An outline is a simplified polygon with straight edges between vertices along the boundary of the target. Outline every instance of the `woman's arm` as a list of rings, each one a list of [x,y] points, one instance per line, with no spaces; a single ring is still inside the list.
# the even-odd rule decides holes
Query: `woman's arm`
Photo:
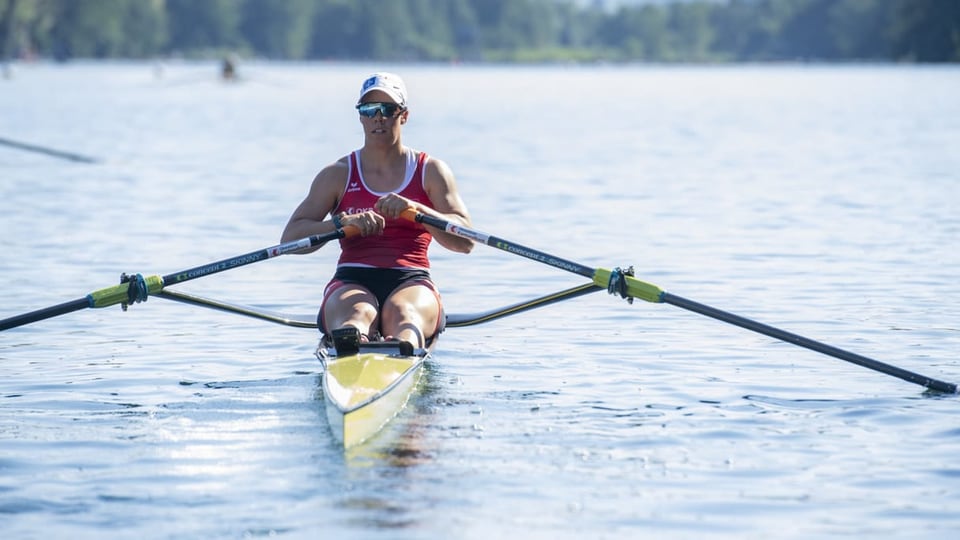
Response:
[[[287,242],[318,234],[326,233],[335,230],[334,221],[325,219],[336,206],[345,186],[348,166],[345,158],[337,162],[327,166],[319,172],[313,181],[307,195],[294,211],[287,223],[281,235],[281,242]],[[296,252],[307,253],[317,250],[320,246]]]
[[[471,223],[469,213],[458,192],[456,182],[453,174],[449,167],[442,161],[431,157],[425,165],[424,178],[424,186],[433,208],[402,198],[408,205],[412,204],[419,212],[470,227]],[[473,241],[449,233],[425,224],[439,244],[453,251],[463,253],[470,253],[474,245]],[[378,202],[378,211],[384,210],[392,217],[399,217],[400,213],[408,207],[401,205],[397,207],[385,198]]]

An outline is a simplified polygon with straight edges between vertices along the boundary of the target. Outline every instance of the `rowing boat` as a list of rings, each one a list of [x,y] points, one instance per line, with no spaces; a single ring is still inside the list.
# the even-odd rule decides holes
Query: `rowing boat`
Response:
[[[410,209],[404,212],[404,217],[503,251],[588,278],[587,283],[526,301],[481,313],[446,316],[445,327],[453,328],[475,325],[598,291],[606,290],[631,302],[636,297],[652,303],[668,304],[913,383],[926,387],[930,392],[958,394],[960,386],[885,363],[772,326],[670,293],[657,286],[634,277],[633,268],[620,269],[595,268],[530,248],[490,234]],[[351,348],[321,346],[317,353],[325,367],[322,376],[323,391],[329,423],[336,438],[347,448],[369,440],[403,409],[417,386],[429,350],[414,349],[409,343],[395,342],[359,343],[359,332],[350,339]],[[242,315],[289,326],[317,329],[315,321],[170,290],[170,286],[279,256],[321,246],[330,241],[360,233],[355,227],[348,226],[343,229],[307,237],[162,276],[121,275],[121,283],[93,291],[83,297],[0,320],[0,332],[85,309],[120,305],[125,312],[129,305],[144,302],[151,296]]]
[[[321,344],[317,350],[317,356],[323,364],[322,385],[327,418],[334,436],[346,449],[365,442],[375,435],[403,409],[413,393],[420,378],[425,360],[429,357],[429,351],[425,349],[404,350],[399,342],[393,341],[361,343],[358,350],[338,354],[337,349]]]

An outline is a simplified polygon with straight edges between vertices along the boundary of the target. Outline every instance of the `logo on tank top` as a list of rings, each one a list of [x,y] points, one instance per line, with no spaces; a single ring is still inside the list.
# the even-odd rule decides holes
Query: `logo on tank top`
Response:
[[[358,214],[369,211],[372,212],[375,210],[371,207],[365,208],[352,207],[348,207],[341,210],[345,213],[349,215]]]
[[[359,191],[363,190],[362,189],[359,182],[357,181],[350,181],[348,184],[346,191],[347,193],[351,193]]]

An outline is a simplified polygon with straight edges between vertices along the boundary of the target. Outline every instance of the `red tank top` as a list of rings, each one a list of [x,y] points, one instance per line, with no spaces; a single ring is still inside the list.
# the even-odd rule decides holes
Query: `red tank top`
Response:
[[[428,248],[433,236],[420,224],[404,219],[387,218],[383,234],[378,236],[358,237],[340,239],[341,251],[338,266],[357,266],[383,268],[429,268]],[[349,173],[344,193],[333,212],[351,214],[372,210],[377,200],[386,193],[375,192],[365,184],[359,164],[359,150],[349,154]],[[432,204],[424,188],[424,168],[428,155],[422,152],[418,154],[408,149],[406,174],[403,182],[395,193],[432,208]]]

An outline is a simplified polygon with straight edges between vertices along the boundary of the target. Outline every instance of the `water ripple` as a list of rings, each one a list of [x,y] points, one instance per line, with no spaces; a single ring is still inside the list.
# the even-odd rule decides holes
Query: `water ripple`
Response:
[[[957,399],[667,305],[624,301],[601,292],[476,326],[447,330],[410,406],[370,443],[345,453],[332,439],[320,394],[315,333],[155,299],[131,307],[82,310],[6,332],[0,338],[0,506],[5,538],[204,538],[340,536],[370,538],[703,538],[947,537],[959,526]],[[591,267],[635,266],[638,277],[692,299],[943,380],[960,379],[960,302],[957,181],[960,132],[957,69],[872,66],[586,67],[409,66],[402,67],[415,101],[404,140],[449,162],[478,228]],[[12,136],[105,158],[94,166],[0,150],[4,317],[56,304],[116,283],[121,272],[168,273],[271,245],[320,167],[360,144],[361,135],[349,97],[370,66],[252,63],[249,84],[220,85],[210,64],[171,61],[161,81],[145,63],[25,66],[3,89],[0,111]],[[432,269],[449,312],[474,313],[581,284],[585,278],[484,246],[468,257],[434,248]],[[282,257],[183,284],[195,294],[292,313],[315,313],[337,250],[324,249],[305,257]],[[631,115],[609,114],[611,88],[631,88]],[[564,89],[546,117],[542,88]]]

